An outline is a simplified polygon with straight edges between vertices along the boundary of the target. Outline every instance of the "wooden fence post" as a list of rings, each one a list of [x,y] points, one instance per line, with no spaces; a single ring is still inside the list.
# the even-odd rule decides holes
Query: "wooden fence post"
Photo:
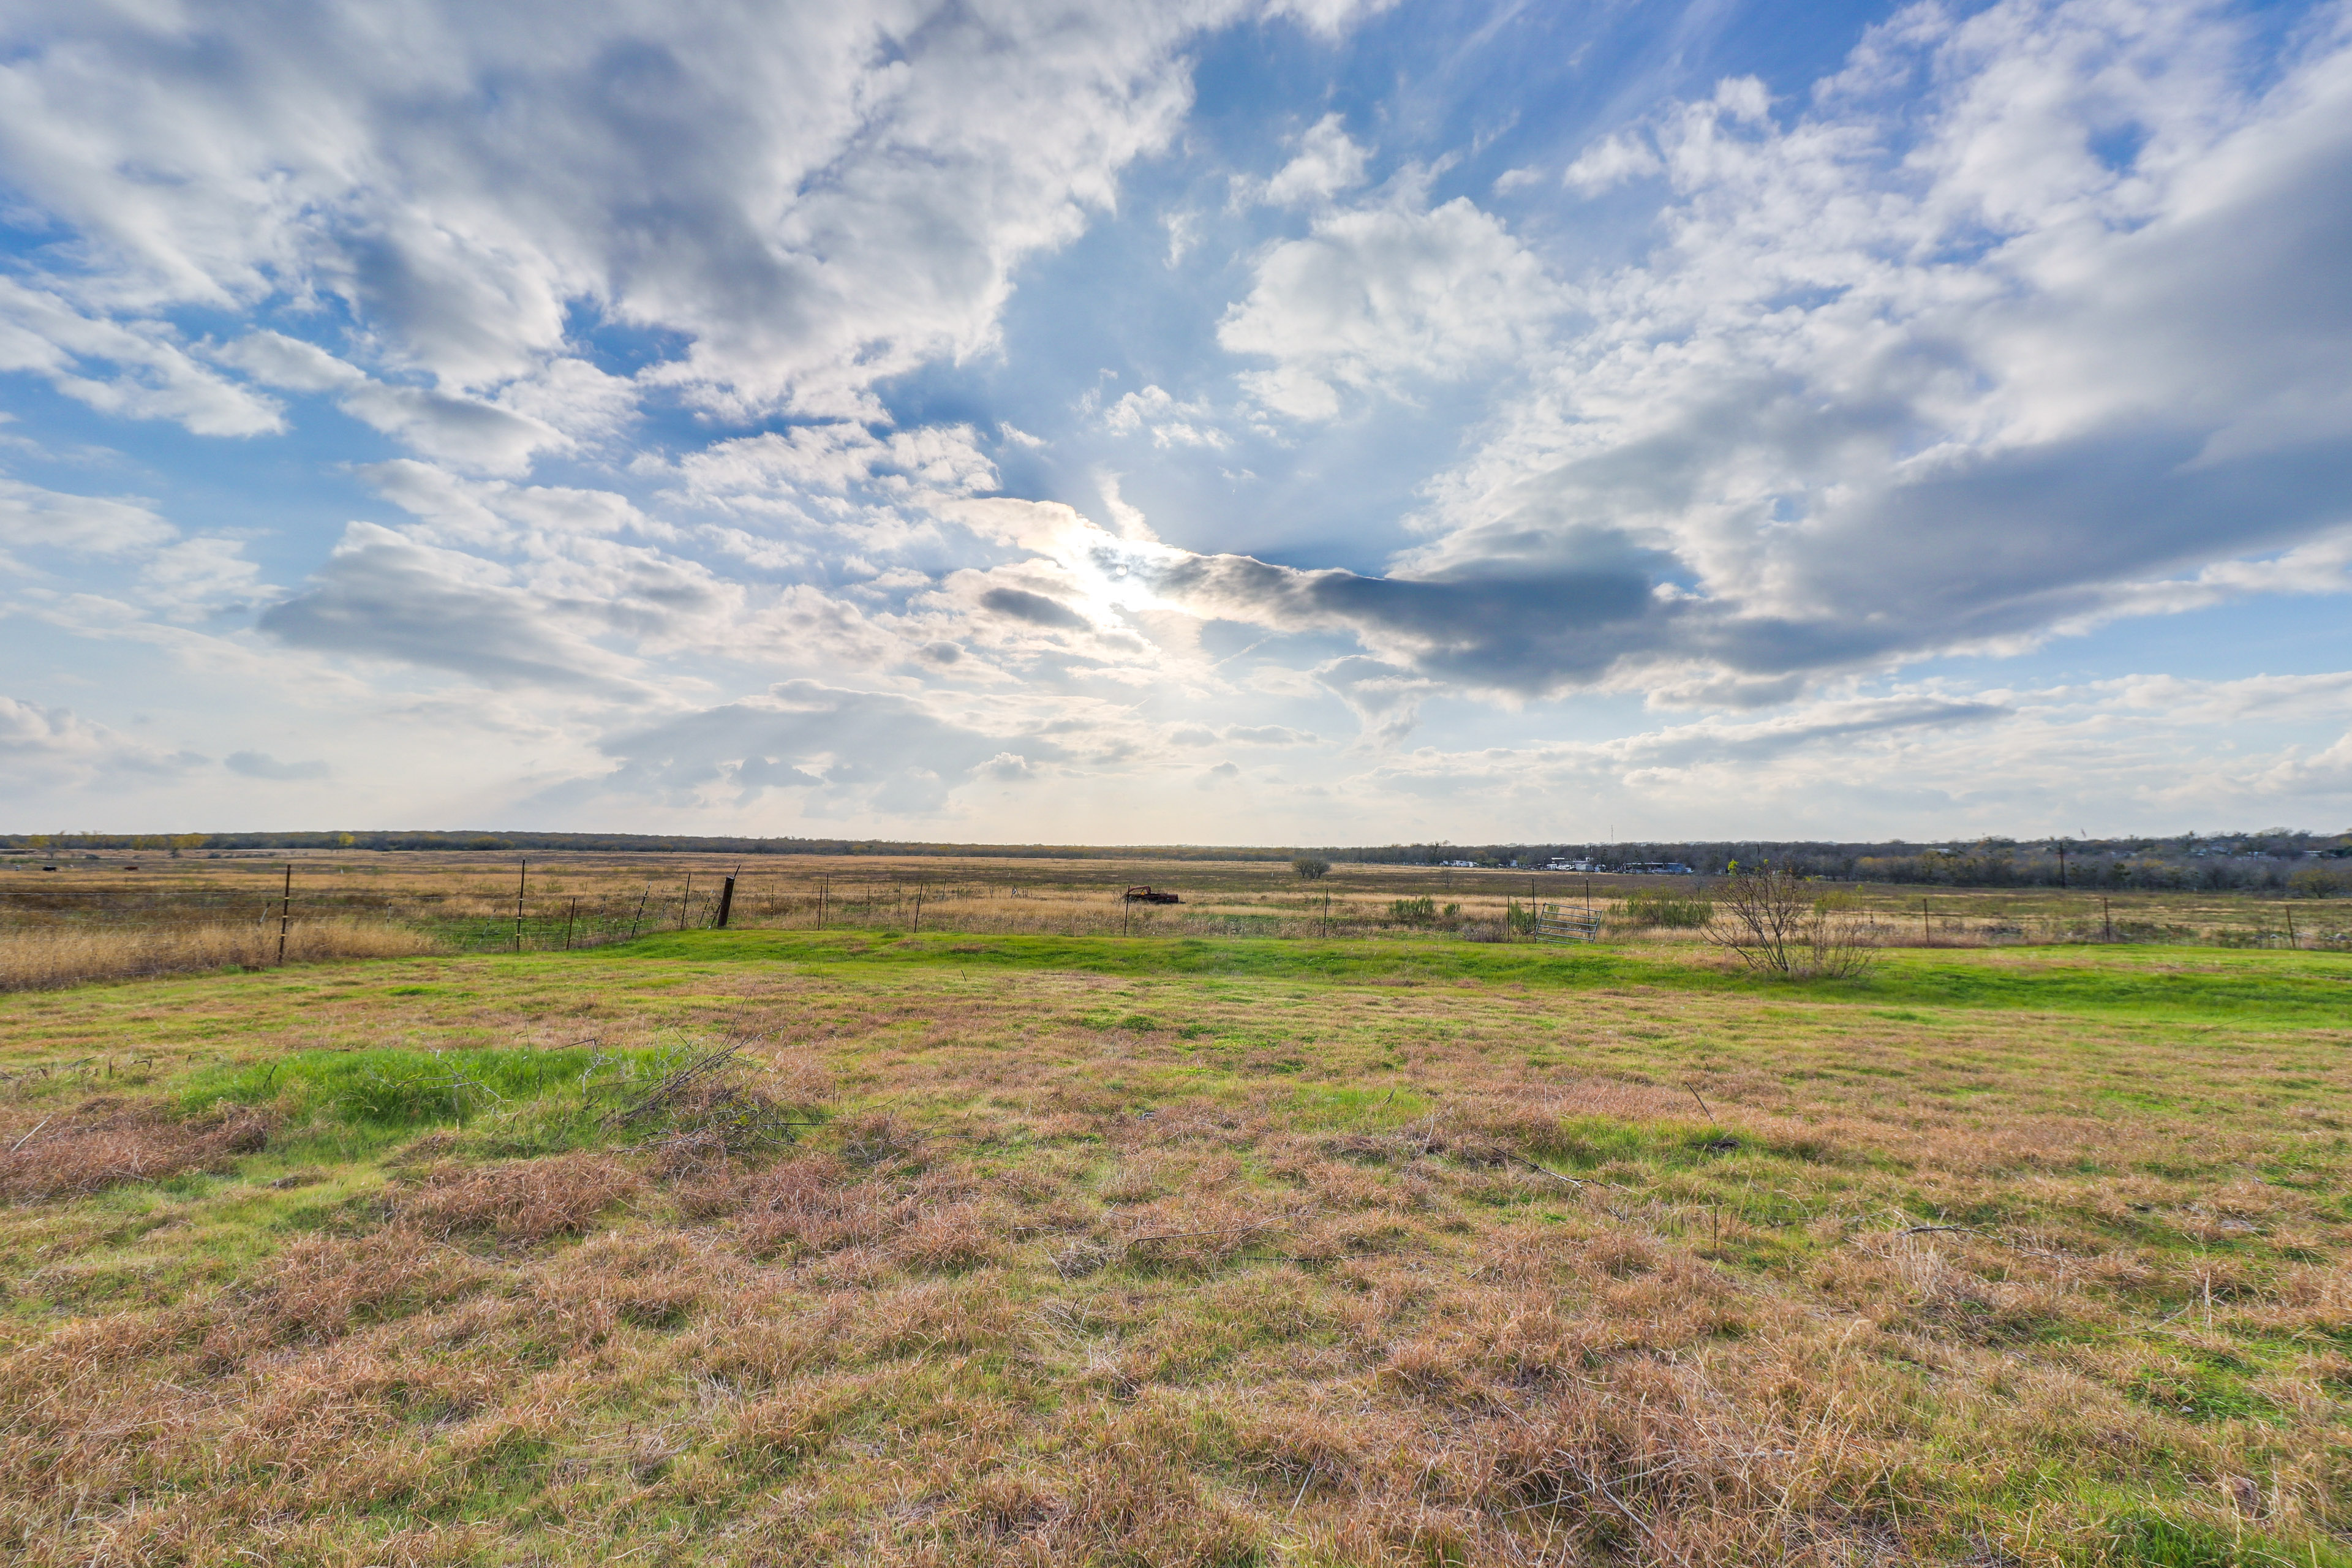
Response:
[[[527,885],[527,858],[520,863],[515,921],[515,951],[519,953],[523,951],[524,900]]]
[[[281,908],[281,919],[278,947],[278,962],[280,966],[285,963],[290,921],[291,865],[289,861],[285,868],[284,889]]]

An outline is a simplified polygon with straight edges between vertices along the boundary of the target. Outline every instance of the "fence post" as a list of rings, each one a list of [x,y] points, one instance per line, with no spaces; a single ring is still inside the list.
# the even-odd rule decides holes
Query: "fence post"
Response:
[[[736,877],[730,875],[724,878],[714,928],[722,930],[728,927],[736,884]]]
[[[681,905],[678,928],[681,931],[687,929],[690,901],[691,881],[691,870],[687,873],[681,897]]]
[[[564,947],[567,952],[572,949],[573,930],[576,920],[578,900],[576,896],[570,900],[567,914],[567,920],[564,942]]]
[[[278,963],[280,966],[285,963],[290,921],[291,865],[289,861],[285,868],[284,889],[281,906],[281,919],[278,947]]]
[[[515,951],[519,953],[523,951],[524,902],[527,885],[527,858],[520,862],[518,889],[515,917]]]
[[[910,934],[919,934],[920,918],[922,903],[922,890],[919,888],[915,893],[912,909],[912,920]]]

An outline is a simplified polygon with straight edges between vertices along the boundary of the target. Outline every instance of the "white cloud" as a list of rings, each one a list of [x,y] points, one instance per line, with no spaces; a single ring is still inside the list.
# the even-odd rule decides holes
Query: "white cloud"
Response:
[[[1563,184],[1585,195],[1594,195],[1630,180],[1662,174],[1664,166],[1654,152],[1638,136],[1622,132],[1605,137],[1580,153],[1563,174]]]
[[[1221,448],[1231,445],[1231,438],[1213,424],[1216,415],[1205,402],[1181,402],[1154,384],[1139,392],[1126,394],[1103,415],[1103,425],[1116,435],[1132,435],[1148,430],[1156,447],[1192,447]]]
[[[41,791],[117,786],[174,778],[207,761],[193,752],[169,751],[139,742],[110,728],[80,718],[70,709],[47,707],[34,701],[0,696],[0,780],[16,790]]]
[[[2328,282],[2342,269],[2342,216],[2352,207],[2352,48],[2326,35],[2273,79],[2234,25],[2195,9],[2010,1],[1964,17],[1914,10],[1873,37],[1811,112],[1779,126],[1759,87],[1742,79],[1656,118],[1648,132],[1674,195],[1654,254],[1580,287],[1590,324],[1536,362],[1534,395],[1505,407],[1480,451],[1434,487],[1428,542],[1395,562],[1398,576],[1427,582],[1530,581],[1604,563],[1675,586],[1616,614],[1604,667],[1554,660],[1556,684],[1729,689],[1959,650],[2014,651],[2062,629],[2303,582],[2336,591],[2352,453],[2352,306]],[[1642,163],[1623,140],[1589,171]]]
[[[484,400],[453,395],[425,387],[383,383],[310,343],[272,331],[254,332],[222,350],[216,357],[266,384],[307,393],[335,393],[341,409],[371,427],[402,440],[427,457],[490,473],[527,472],[535,452],[572,444],[565,435],[545,421]],[[608,423],[614,417],[609,399],[600,406],[592,395],[586,424]],[[602,374],[579,365],[562,378],[576,385]],[[551,395],[539,399],[546,407],[566,409],[562,397]],[[539,384],[517,383],[517,389],[548,390],[544,379]]]
[[[900,0],[872,7],[702,6],[687,27],[626,6],[493,11],[444,2],[404,9],[395,26],[365,6],[214,9],[198,30],[178,13],[41,5],[16,18],[22,45],[0,68],[0,151],[21,198],[79,236],[77,270],[52,272],[40,289],[0,284],[0,365],[32,370],[98,405],[224,434],[278,428],[277,410],[187,359],[151,319],[184,305],[215,310],[332,302],[394,385],[352,395],[352,412],[431,455],[508,472],[581,423],[611,426],[618,396],[572,349],[572,314],[684,340],[640,378],[734,415],[782,408],[868,418],[871,384],[929,361],[986,351],[1021,260],[1066,242],[1114,201],[1120,170],[1169,140],[1190,102],[1188,40],[1260,10],[1243,0],[1113,0],[1078,8],[1035,0],[963,7]],[[1361,7],[1319,0],[1263,9],[1329,31]],[[82,358],[111,360],[118,373],[96,379],[72,368]]]
[[[130,418],[171,420],[201,436],[242,437],[275,432],[285,427],[279,405],[235,384],[190,356],[179,344],[174,328],[140,314],[119,320],[80,310],[55,289],[29,287],[12,279],[0,278],[0,371],[40,375],[62,393],[102,413]]]
[[[1564,301],[1540,262],[1495,218],[1462,197],[1425,210],[1416,187],[1404,185],[1385,203],[1323,213],[1307,237],[1277,243],[1258,259],[1249,297],[1229,309],[1218,328],[1218,342],[1232,353],[1274,359],[1274,369],[1244,373],[1243,385],[1268,407],[1297,420],[1328,419],[1339,410],[1339,387],[1405,391],[1419,378],[1452,378],[1511,356],[1530,343]]]
[[[1340,192],[1360,186],[1365,182],[1369,151],[1348,136],[1341,115],[1334,113],[1327,115],[1299,138],[1297,155],[1269,180],[1257,195],[1260,200],[1274,205],[1307,205],[1327,202]]]
[[[174,538],[177,531],[155,513],[144,498],[101,498],[61,493],[0,477],[0,547],[40,548],[89,555],[110,556],[154,548]]]

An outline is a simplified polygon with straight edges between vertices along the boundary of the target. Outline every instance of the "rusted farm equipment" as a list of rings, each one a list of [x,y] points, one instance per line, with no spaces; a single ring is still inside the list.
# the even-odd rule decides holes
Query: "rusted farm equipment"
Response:
[[[1138,902],[1170,905],[1181,903],[1180,896],[1172,891],[1156,890],[1148,885],[1129,886],[1124,893],[1125,900],[1129,903]]]

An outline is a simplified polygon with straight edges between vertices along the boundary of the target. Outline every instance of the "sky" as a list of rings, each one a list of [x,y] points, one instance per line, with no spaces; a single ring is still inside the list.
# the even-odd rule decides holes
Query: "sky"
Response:
[[[1337,844],[2156,833],[2352,822],[2352,5],[2057,0],[1942,5],[1319,0],[880,0],[867,4],[16,0],[0,19],[0,831],[524,828],[1050,842]]]

